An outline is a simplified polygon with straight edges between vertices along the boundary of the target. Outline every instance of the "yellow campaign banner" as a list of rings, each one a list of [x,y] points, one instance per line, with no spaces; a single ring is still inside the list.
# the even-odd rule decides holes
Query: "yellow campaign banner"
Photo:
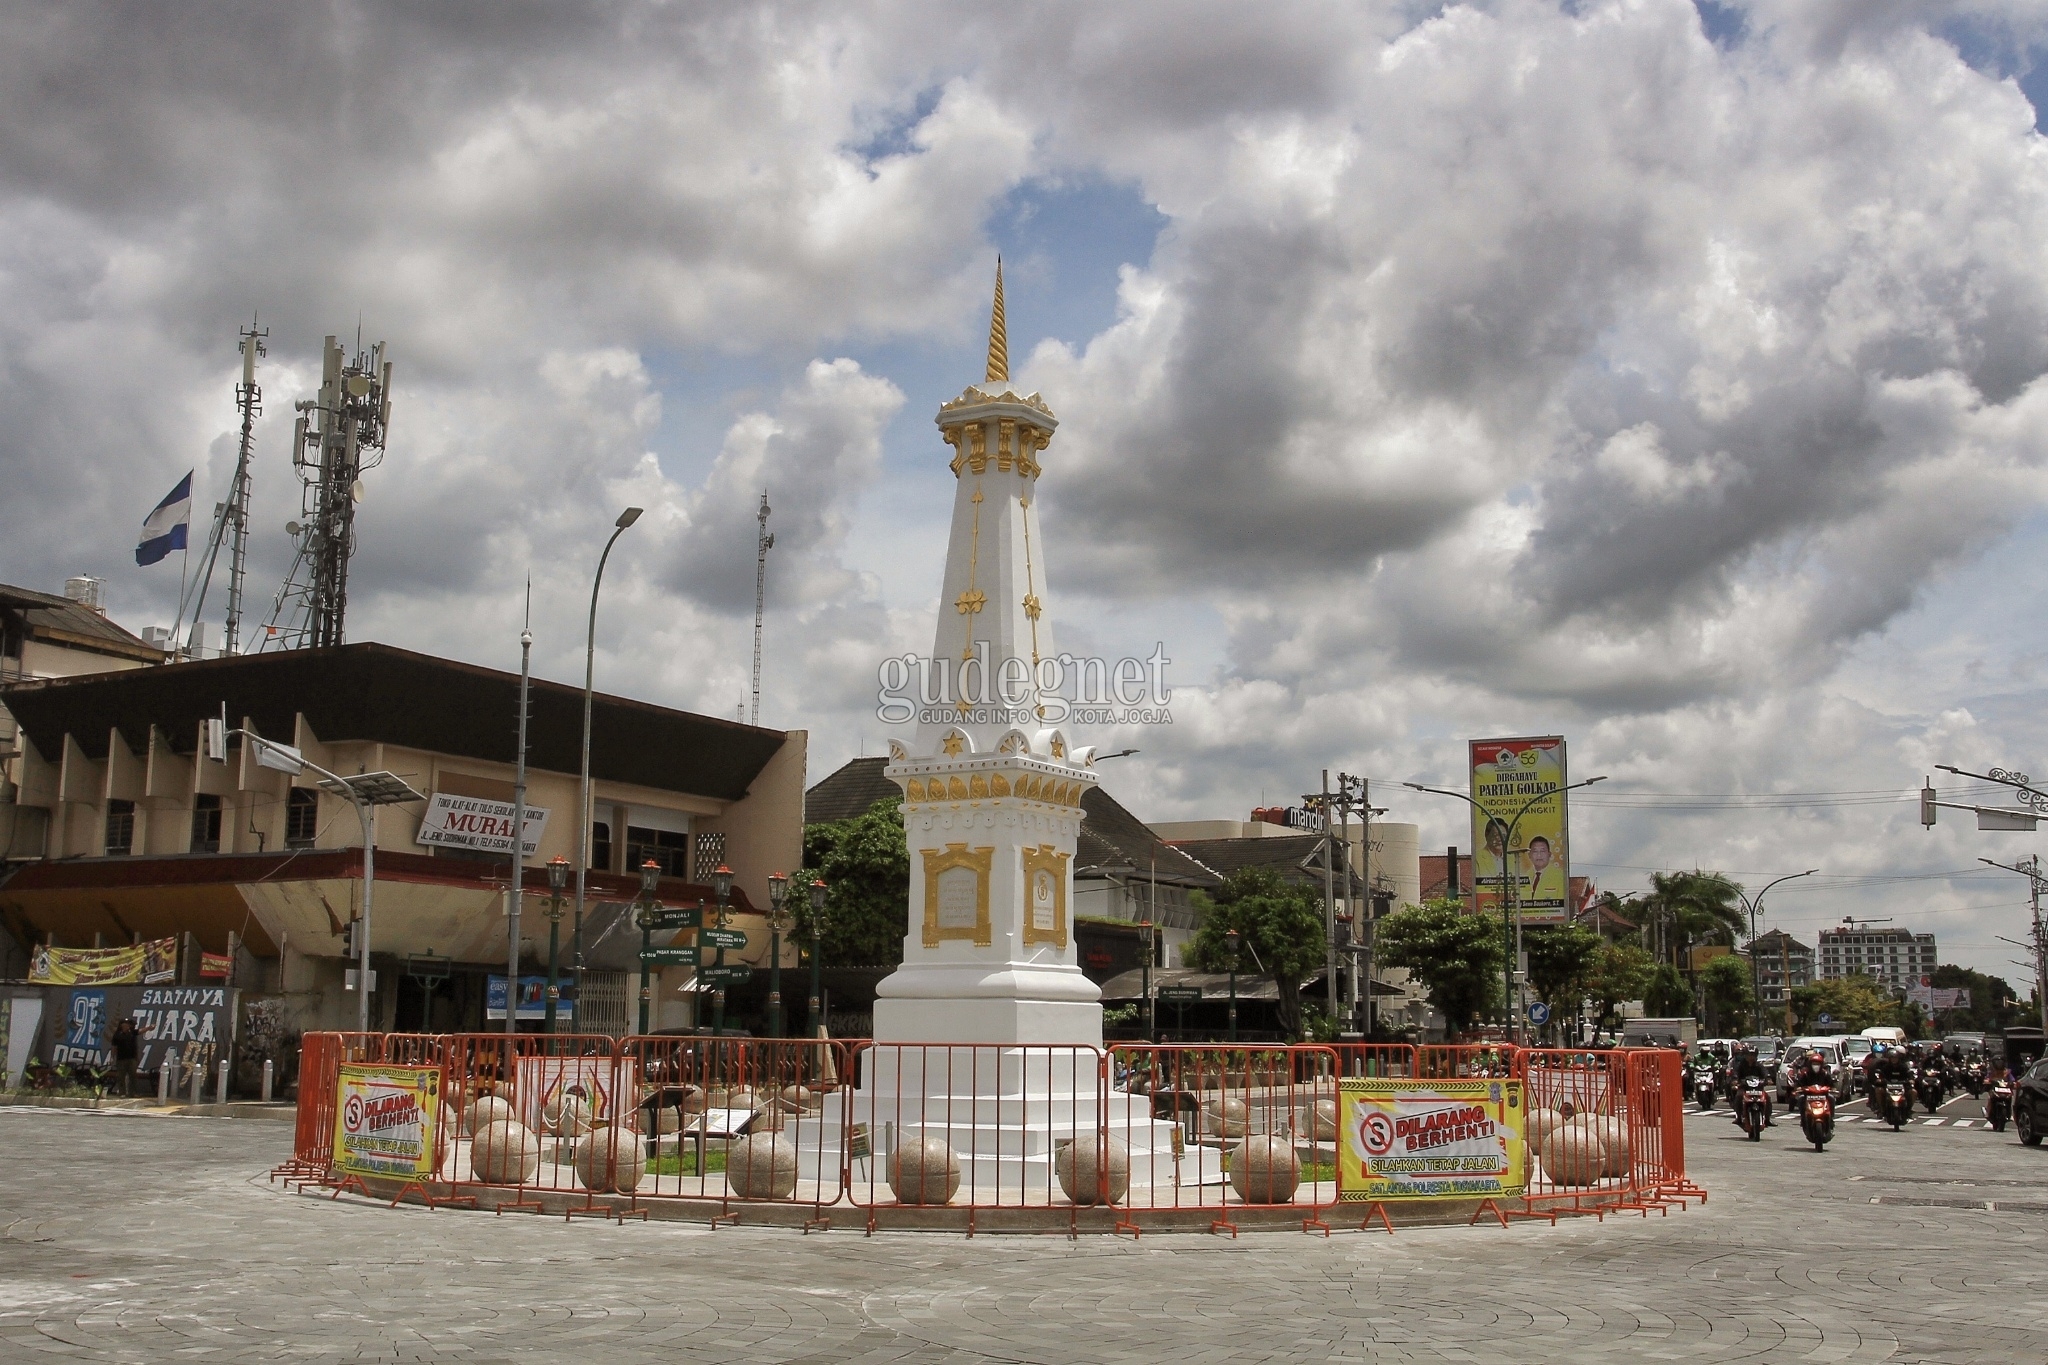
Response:
[[[1522,1082],[1502,1079],[1436,1081],[1339,1079],[1338,1199],[1351,1202],[1391,1202],[1408,1200],[1497,1198],[1521,1195],[1526,1187],[1526,1107]]]
[[[343,1064],[338,1068],[334,1166],[340,1171],[361,1176],[424,1180],[434,1176],[441,1068]]]
[[[93,986],[142,984],[173,979],[176,967],[176,939],[172,937],[118,948],[80,949],[39,946],[33,950],[28,981],[33,984]]]
[[[1569,914],[1569,875],[1567,802],[1562,790],[1567,784],[1566,743],[1560,736],[1471,741],[1469,745],[1470,794],[1473,802],[1473,877],[1476,908],[1483,912],[1501,910],[1506,863],[1516,904],[1525,923],[1563,922]]]

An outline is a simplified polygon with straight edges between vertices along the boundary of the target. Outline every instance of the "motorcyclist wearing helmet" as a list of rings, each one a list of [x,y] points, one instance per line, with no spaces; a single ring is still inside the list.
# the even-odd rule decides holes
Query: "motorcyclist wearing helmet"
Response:
[[[1730,1094],[1740,1093],[1745,1078],[1756,1077],[1763,1085],[1765,1125],[1772,1126],[1772,1094],[1769,1084],[1769,1078],[1753,1046],[1745,1043],[1736,1043],[1730,1065]],[[1741,1107],[1737,1103],[1735,1122],[1741,1126]]]
[[[1790,1088],[1795,1093],[1809,1086],[1832,1086],[1832,1071],[1823,1054],[1817,1049],[1807,1049],[1795,1056],[1788,1066],[1787,1077]]]
[[[1888,1083],[1897,1082],[1905,1088],[1910,1101],[1913,1085],[1912,1067],[1903,1048],[1892,1047],[1881,1041],[1874,1044],[1872,1050],[1870,1098],[1873,1111],[1881,1107],[1883,1089]]]

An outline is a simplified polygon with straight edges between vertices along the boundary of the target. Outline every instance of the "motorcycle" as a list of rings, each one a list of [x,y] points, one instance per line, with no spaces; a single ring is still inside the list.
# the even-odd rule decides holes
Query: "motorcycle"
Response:
[[[1693,1097],[1702,1111],[1713,1109],[1716,1091],[1714,1072],[1712,1068],[1704,1066],[1694,1066],[1691,1070],[1691,1088]]]
[[[1800,1092],[1800,1106],[1802,1130],[1807,1140],[1812,1143],[1816,1152],[1824,1150],[1826,1143],[1832,1138],[1834,1122],[1834,1095],[1831,1085],[1807,1085]]]
[[[1899,1080],[1889,1080],[1884,1083],[1880,1093],[1879,1113],[1882,1119],[1893,1127],[1894,1131],[1901,1129],[1910,1117],[1912,1101],[1911,1095],[1906,1085]]]
[[[1964,1070],[1962,1075],[1963,1083],[1971,1098],[1976,1099],[1981,1098],[1986,1081],[1986,1067],[1980,1060],[1969,1064]]]
[[[2012,1114],[2013,1087],[2010,1082],[2001,1077],[1991,1082],[1984,1106],[1985,1117],[1990,1128],[1995,1132],[2003,1132]]]
[[[1754,1076],[1744,1077],[1739,1097],[1739,1121],[1750,1141],[1759,1141],[1768,1116],[1769,1097],[1764,1090],[1762,1080]]]
[[[1942,1073],[1924,1069],[1917,1078],[1915,1086],[1917,1097],[1922,1107],[1930,1113],[1938,1111],[1945,1098],[1945,1082]]]

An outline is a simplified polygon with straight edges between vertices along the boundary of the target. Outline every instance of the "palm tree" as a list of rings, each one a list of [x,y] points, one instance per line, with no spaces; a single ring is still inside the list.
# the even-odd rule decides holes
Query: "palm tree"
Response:
[[[1735,943],[1746,922],[1739,885],[1722,873],[1698,870],[1652,874],[1650,891],[1632,899],[1627,908],[1639,924],[1664,930],[1659,958],[1678,965],[1680,948],[1692,943]]]

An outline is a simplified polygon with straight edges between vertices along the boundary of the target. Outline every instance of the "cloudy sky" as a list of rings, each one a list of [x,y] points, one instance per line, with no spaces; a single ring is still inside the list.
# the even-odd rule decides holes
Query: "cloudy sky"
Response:
[[[993,257],[1006,259],[1013,368],[1062,418],[1040,492],[1062,648],[1172,656],[1173,724],[1090,738],[1143,750],[1108,773],[1114,794],[1149,819],[1235,816],[1313,788],[1323,767],[1369,774],[1390,818],[1420,822],[1426,847],[1471,843],[1456,804],[1399,790],[1400,779],[1456,783],[1469,736],[1563,732],[1578,776],[1610,776],[1574,808],[1575,870],[1625,893],[1657,867],[1720,867],[1752,885],[1812,866],[1826,875],[1772,892],[1765,917],[1805,936],[1850,914],[1937,932],[1949,959],[2019,978],[2025,883],[1975,861],[2024,857],[2048,838],[1979,834],[1958,814],[1925,833],[1906,797],[1935,763],[2048,770],[2040,553],[2048,519],[2048,8],[2038,0],[1625,0],[1284,4],[329,4],[5,6],[0,25],[0,580],[54,590],[69,573],[99,574],[124,625],[169,624],[179,565],[133,566],[136,527],[160,494],[196,466],[202,511],[223,494],[233,458],[235,331],[256,313],[270,330],[252,548],[259,621],[288,561],[290,403],[315,388],[323,333],[388,341],[397,366],[390,458],[366,478],[348,634],[514,668],[523,581],[533,575],[537,671],[576,679],[590,570],[619,507],[650,509],[613,558],[599,636],[602,687],[729,717],[748,692],[755,500],[774,504],[763,723],[812,730],[814,777],[885,739],[873,712],[877,660],[929,645],[952,485],[930,415],[979,372]]]

